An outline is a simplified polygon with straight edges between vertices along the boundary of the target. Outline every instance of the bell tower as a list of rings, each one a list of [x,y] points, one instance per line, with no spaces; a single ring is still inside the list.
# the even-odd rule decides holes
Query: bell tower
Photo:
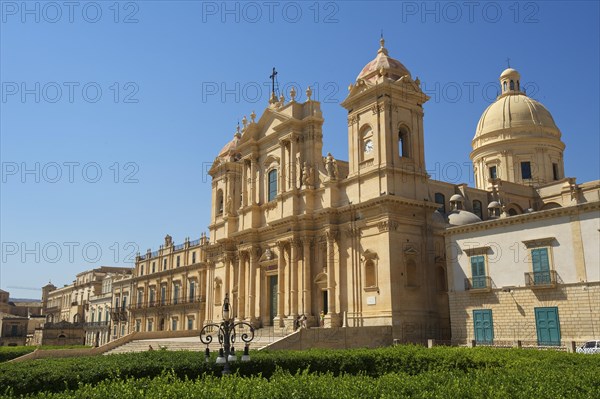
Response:
[[[400,62],[389,56],[382,36],[376,57],[364,67],[358,76],[355,83],[349,86],[349,94],[342,104],[348,111],[349,167],[349,178],[358,177],[361,185],[367,175],[373,175],[379,180],[378,191],[373,191],[374,196],[389,193],[423,199],[416,186],[427,179],[425,164],[423,132],[423,104],[430,98],[421,91],[419,79],[413,80],[407,68]]]

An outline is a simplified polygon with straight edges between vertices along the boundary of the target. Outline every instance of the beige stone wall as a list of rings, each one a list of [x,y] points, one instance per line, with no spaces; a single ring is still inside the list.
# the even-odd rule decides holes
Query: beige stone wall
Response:
[[[600,334],[600,315],[598,309],[600,302],[600,282],[565,285],[561,285],[555,288],[538,289],[516,288],[509,292],[494,290],[490,292],[453,292],[449,294],[450,302],[450,312],[452,331],[452,340],[458,343],[464,343],[474,339],[472,312],[476,309],[492,309],[495,341],[511,341],[518,340],[535,342],[537,338],[534,308],[539,307],[558,307],[561,341],[583,341],[593,339],[597,339]]]
[[[393,343],[392,334],[392,328],[389,326],[374,326],[372,327],[363,327],[347,328],[343,327],[337,328],[320,328],[302,329],[295,333],[270,345],[264,349],[275,350],[304,350],[314,348],[347,349],[350,348],[373,348],[391,345]]]

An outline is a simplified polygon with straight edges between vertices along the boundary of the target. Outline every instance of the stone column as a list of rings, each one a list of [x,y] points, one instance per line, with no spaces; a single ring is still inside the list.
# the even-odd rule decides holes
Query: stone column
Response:
[[[245,300],[246,296],[245,277],[245,266],[246,262],[245,257],[245,253],[240,251],[238,254],[239,261],[238,276],[238,306],[237,315],[240,320],[245,319]]]
[[[250,191],[251,201],[251,205],[256,204],[257,202],[257,180],[258,180],[256,175],[257,173],[257,162],[253,157],[251,160],[251,178],[250,176],[251,182],[250,181],[251,187]]]
[[[296,139],[295,135],[292,135],[290,147],[290,155],[289,166],[290,170],[289,177],[290,181],[288,182],[293,191],[297,188],[297,178],[296,173],[297,175],[296,156]]]
[[[280,159],[279,178],[278,193],[284,193],[286,190],[286,141],[280,141]]]
[[[290,245],[290,285],[291,307],[289,314],[289,316],[293,316],[295,318],[298,314],[299,309],[298,306],[298,247],[301,244],[296,240],[291,240]]]
[[[285,247],[285,242],[280,240],[277,244],[279,250],[278,257],[278,287],[277,298],[278,306],[275,324],[278,322],[280,327],[284,314],[284,296],[285,274],[284,276],[285,268],[285,261],[284,257]]]
[[[336,292],[335,269],[335,240],[337,237],[337,232],[331,230],[327,232],[327,266],[328,288],[327,286],[328,294],[328,313],[335,314],[336,312],[336,303],[335,298]]]
[[[226,254],[223,261],[224,262],[224,266],[225,276],[223,284],[224,292],[221,294],[226,295],[224,294],[232,291],[232,287],[231,266],[232,260],[230,255]]]
[[[245,159],[242,164],[243,165],[242,169],[241,186],[241,193],[240,208],[246,207],[247,203],[247,162]]]
[[[311,238],[305,237],[303,240],[303,312],[307,317],[311,315],[312,305],[312,300],[311,296],[312,292],[312,276],[311,269],[312,265],[311,260],[311,246],[312,242]]]
[[[257,279],[256,275],[257,261],[257,254],[255,248],[251,248],[249,252],[249,291],[248,300],[249,304],[248,315],[250,317],[250,321],[254,324],[257,320],[256,305],[256,293]]]

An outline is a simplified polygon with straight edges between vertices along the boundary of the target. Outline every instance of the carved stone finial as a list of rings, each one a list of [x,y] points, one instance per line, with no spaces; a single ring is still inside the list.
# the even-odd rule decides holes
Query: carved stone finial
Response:
[[[312,91],[311,87],[309,85],[307,89],[306,88],[307,101],[311,101]]]
[[[279,98],[279,101],[280,105],[284,105],[285,101],[284,95],[282,93]]]
[[[248,123],[246,116],[244,115],[242,119],[242,124],[244,129],[245,129]]]
[[[386,55],[389,53],[385,47],[385,40],[383,37],[383,33],[380,38],[380,48],[378,51],[378,53],[383,53]]]
[[[251,115],[250,113],[251,122],[254,123],[255,123],[255,121],[256,115],[254,111],[252,111]]]
[[[290,90],[290,94],[291,102],[295,102],[295,100],[296,94],[297,94],[294,86],[292,86]]]

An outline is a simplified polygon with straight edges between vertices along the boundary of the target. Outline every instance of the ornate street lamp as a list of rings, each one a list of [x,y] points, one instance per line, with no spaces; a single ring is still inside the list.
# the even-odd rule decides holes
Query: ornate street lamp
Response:
[[[228,294],[226,294],[222,309],[222,317],[223,321],[220,323],[211,323],[204,326],[200,332],[200,339],[202,343],[206,345],[205,354],[206,361],[210,362],[210,352],[209,345],[213,340],[213,335],[217,333],[217,338],[221,346],[216,362],[218,364],[224,364],[223,375],[230,374],[229,364],[237,360],[234,347],[237,335],[244,344],[244,351],[240,361],[246,362],[250,360],[249,351],[249,344],[254,338],[254,329],[251,324],[241,321],[235,322],[231,315],[229,299]],[[240,332],[241,328],[249,327],[249,332]]]

